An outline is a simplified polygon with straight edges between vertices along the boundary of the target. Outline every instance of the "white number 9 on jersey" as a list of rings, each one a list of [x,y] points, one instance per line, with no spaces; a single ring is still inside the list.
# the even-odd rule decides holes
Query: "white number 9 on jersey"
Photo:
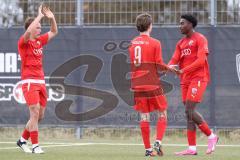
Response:
[[[140,46],[136,46],[134,49],[134,65],[137,67],[141,65],[141,47]]]

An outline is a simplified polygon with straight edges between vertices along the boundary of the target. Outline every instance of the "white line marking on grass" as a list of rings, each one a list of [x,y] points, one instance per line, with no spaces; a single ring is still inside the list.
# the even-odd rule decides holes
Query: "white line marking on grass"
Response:
[[[42,148],[46,148],[61,147],[67,147],[80,146],[95,145],[99,145],[116,146],[141,146],[144,144],[128,143],[43,143],[41,144],[46,144],[42,146]],[[186,144],[164,144],[164,146],[174,147],[178,147],[187,146]],[[240,145],[217,145],[217,147],[240,147]],[[0,150],[9,150],[19,148],[17,147],[4,147],[0,148]],[[0,142],[2,144],[12,144],[15,142]],[[208,145],[197,145],[197,146],[201,147],[205,147]],[[51,144],[49,145],[45,145],[47,144]]]
[[[0,148],[0,150],[6,150],[17,149],[19,147],[2,147],[4,148]]]
[[[12,144],[17,142],[0,142],[0,144]]]
[[[92,145],[94,144],[88,143],[79,143],[73,144],[75,143],[71,144],[67,144],[63,145],[65,144],[59,145],[43,145],[42,148],[46,148],[59,147],[64,147],[77,146],[81,146]]]
[[[51,145],[57,144],[61,145],[62,144],[73,144],[69,142],[63,143],[65,142],[58,142],[60,143],[56,142],[45,142],[40,144],[47,144],[45,145],[50,144],[50,145],[53,144]],[[0,142],[0,144],[16,144],[16,142]]]
[[[142,146],[144,144],[140,144],[132,143],[133,144],[129,143],[92,143],[95,145],[107,145],[114,146],[112,145],[123,146],[140,146],[138,145]],[[187,144],[163,144],[163,146],[178,147],[187,146]],[[223,147],[240,147],[240,145],[218,145],[216,146]],[[209,145],[196,145],[200,147],[205,147]]]
[[[90,143],[68,143],[70,144],[66,143],[68,144],[62,144],[48,145],[43,145],[40,147],[45,148],[60,147],[64,147],[77,146],[92,145],[94,144]],[[9,150],[18,148],[20,147],[4,147],[0,148],[0,150]]]

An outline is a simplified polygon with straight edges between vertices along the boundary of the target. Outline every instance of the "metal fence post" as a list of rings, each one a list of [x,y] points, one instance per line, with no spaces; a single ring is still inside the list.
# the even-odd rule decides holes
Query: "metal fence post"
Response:
[[[211,68],[210,66],[211,72],[211,79],[210,96],[210,109],[209,107],[210,115],[210,125],[212,126],[216,126],[216,81],[215,62],[215,54],[210,54],[210,60]],[[211,30],[210,34],[211,34],[210,38],[211,44],[210,48],[212,53],[215,53],[215,33],[216,35],[215,28],[217,23],[216,12],[217,14],[216,7],[216,0],[210,0],[210,13],[211,23],[210,21],[211,26]]]
[[[210,2],[210,23],[212,26],[216,26],[216,0],[209,0]]]
[[[76,8],[76,25],[81,26],[83,25],[83,6],[84,0],[76,0],[76,5],[77,3]]]
[[[216,55],[216,47],[215,42],[216,28],[215,26],[211,26],[210,28],[209,43],[210,46],[209,47],[211,53],[209,54],[210,70],[211,75],[210,92],[210,104],[209,108],[210,116],[210,124],[211,126],[215,126],[217,125],[216,122],[216,65],[215,61]]]
[[[79,125],[76,129],[76,137],[77,139],[81,139],[83,135],[83,127],[82,129]]]

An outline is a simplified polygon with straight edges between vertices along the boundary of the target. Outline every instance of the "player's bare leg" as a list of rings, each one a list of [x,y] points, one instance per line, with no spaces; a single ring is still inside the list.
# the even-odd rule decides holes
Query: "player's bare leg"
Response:
[[[29,127],[30,135],[32,143],[32,153],[40,153],[38,154],[44,153],[40,147],[39,148],[38,139],[38,126],[40,111],[41,108],[39,104],[35,104],[37,105],[29,106],[30,114],[30,120]]]
[[[186,106],[187,108],[186,112],[189,119],[192,119],[202,132],[207,136],[208,136],[208,148],[206,153],[208,154],[212,154],[210,153],[214,152],[216,145],[218,141],[218,136],[213,133],[210,129],[207,123],[199,112],[196,111],[196,107],[197,103],[195,102],[187,101]]]
[[[32,153],[32,151],[28,148],[27,144],[27,140],[31,137],[31,133],[32,131],[36,131],[38,127],[35,125],[36,121],[36,117],[38,117],[38,105],[34,105],[32,106],[28,106],[32,108],[29,108],[30,114],[30,119],[28,121],[24,130],[21,138],[17,141],[17,145],[25,152],[28,153]]]
[[[150,123],[149,125],[150,119],[150,114],[148,113],[141,113],[140,129],[141,129],[142,138],[144,145],[146,151],[145,156],[155,156],[152,149],[150,142]]]
[[[39,123],[43,120],[45,112],[45,110],[46,108],[42,106],[40,106],[39,116],[38,120],[38,124]]]
[[[162,156],[163,156],[162,143],[163,136],[164,136],[167,125],[167,113],[166,111],[160,112],[159,110],[158,115],[158,119],[156,127],[156,140],[154,144],[154,150],[156,151],[157,155]]]
[[[206,153],[209,154],[211,154],[215,149],[216,145],[218,141],[218,136],[213,133],[210,129],[206,121],[205,121],[200,113],[196,111],[196,108],[197,102],[187,101],[185,107],[186,105],[186,114],[188,122],[188,128],[191,129],[190,127],[193,127],[193,121],[205,135],[208,136],[208,148]],[[182,155],[196,155],[197,154],[196,149],[197,148],[193,146],[189,146],[188,152],[182,152]],[[191,131],[189,131],[188,134],[188,138],[190,141],[196,141],[196,133],[191,133]],[[178,155],[181,155],[181,153],[180,151]],[[196,142],[192,142],[194,143]]]
[[[187,103],[184,103],[185,107],[185,112],[187,120],[187,133],[188,145],[189,145],[188,149],[180,152],[177,152],[176,155],[197,155],[196,140],[196,124],[194,120],[193,121],[194,110],[196,109],[191,106],[191,107],[187,105],[189,103],[185,102]],[[202,117],[196,113],[195,114],[195,120],[199,122],[197,123],[201,123],[202,121]]]
[[[34,148],[38,148],[38,123],[39,119],[40,105],[38,104],[34,105],[29,106],[30,118],[26,125],[26,126],[21,138],[18,140],[17,144],[24,152],[29,153],[33,152],[36,149]],[[27,145],[27,142],[26,142],[30,137],[33,145],[33,151],[30,150]]]
[[[187,136],[189,148],[186,150],[181,152],[175,153],[178,155],[197,155],[196,140],[196,128],[197,130],[195,122],[192,120],[191,116],[188,115],[189,112],[190,114],[190,110],[185,109],[187,110],[185,110],[187,121]],[[186,106],[186,103],[183,104]]]

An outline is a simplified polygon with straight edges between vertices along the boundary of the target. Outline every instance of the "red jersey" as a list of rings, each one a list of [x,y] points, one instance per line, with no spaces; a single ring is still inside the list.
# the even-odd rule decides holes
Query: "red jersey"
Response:
[[[185,37],[183,38],[177,43],[175,51],[173,56],[170,62],[168,63],[171,65],[179,64],[179,70],[180,68],[183,72],[183,73],[180,78],[181,80],[181,84],[187,83],[191,81],[199,80],[207,82],[211,79],[210,78],[209,67],[207,57],[209,52],[208,49],[208,42],[204,35],[201,34],[197,32],[194,32],[191,37]]]
[[[22,64],[21,67],[21,78],[24,79],[44,79],[44,73],[42,64],[43,54],[43,46],[47,44],[48,40],[48,33],[44,33],[46,34],[41,35],[37,38],[34,40],[28,40],[25,44],[24,42],[24,38],[25,37],[21,36],[18,42],[18,51],[21,57]]]
[[[159,41],[147,35],[140,35],[131,41],[131,44],[129,48],[129,52],[131,64],[131,88],[134,90],[143,91],[147,91],[154,90],[160,87],[160,82],[158,74],[158,64],[164,64],[162,59],[161,44]]]

